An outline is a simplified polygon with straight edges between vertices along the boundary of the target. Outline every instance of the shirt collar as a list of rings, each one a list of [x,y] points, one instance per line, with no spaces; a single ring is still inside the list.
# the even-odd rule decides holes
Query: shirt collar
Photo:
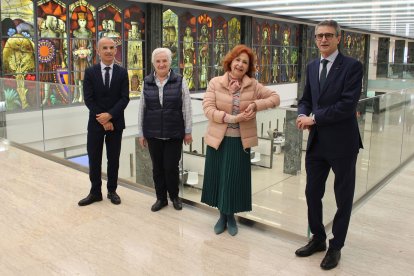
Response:
[[[167,76],[164,81],[169,79],[171,73],[171,69],[170,69],[167,75]],[[158,79],[155,71],[153,72],[154,78],[155,79],[158,81],[160,80]]]
[[[112,64],[108,66],[109,65],[105,65],[101,60],[100,64],[102,72],[103,71],[105,70],[105,67],[110,67],[112,71],[114,63],[112,63]]]
[[[323,61],[321,60],[325,59],[332,63],[334,62],[339,53],[339,51],[337,50],[334,52],[329,56],[325,58],[324,59],[321,55],[320,61]]]

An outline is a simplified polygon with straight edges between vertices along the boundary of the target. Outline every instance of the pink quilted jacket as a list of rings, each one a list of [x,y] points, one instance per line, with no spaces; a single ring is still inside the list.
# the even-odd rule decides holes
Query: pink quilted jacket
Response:
[[[203,100],[203,109],[206,116],[209,120],[207,131],[205,135],[205,143],[217,150],[224,137],[228,124],[223,122],[224,113],[231,114],[233,105],[233,99],[232,94],[228,88],[229,83],[228,72],[222,76],[216,77],[210,81]],[[280,99],[276,92],[272,91],[261,84],[256,80],[245,75],[242,80],[240,95],[240,112],[244,111],[250,103],[255,102],[258,111],[276,107],[280,104]],[[240,122],[240,130],[243,147],[246,149],[258,145],[256,118],[248,121]]]

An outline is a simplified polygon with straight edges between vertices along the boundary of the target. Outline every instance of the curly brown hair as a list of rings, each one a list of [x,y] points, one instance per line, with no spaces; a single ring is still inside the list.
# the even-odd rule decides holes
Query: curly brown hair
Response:
[[[248,55],[249,59],[249,67],[246,73],[249,77],[253,77],[254,76],[256,71],[255,67],[256,61],[256,56],[253,52],[251,48],[241,44],[236,46],[231,50],[227,53],[223,60],[223,67],[225,71],[230,72],[231,70],[231,65],[232,61],[242,53],[246,53]]]

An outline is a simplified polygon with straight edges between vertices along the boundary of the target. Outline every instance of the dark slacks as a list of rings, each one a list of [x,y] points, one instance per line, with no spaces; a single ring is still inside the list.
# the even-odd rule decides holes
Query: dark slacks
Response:
[[[341,249],[344,245],[345,240],[349,224],[352,209],[355,186],[355,171],[357,154],[350,156],[339,158],[327,158],[325,153],[316,138],[316,140],[306,154],[305,163],[307,175],[306,197],[308,208],[308,221],[310,229],[313,234],[315,239],[323,241],[327,238],[323,222],[323,210],[322,199],[324,195],[326,182],[330,169],[335,173],[334,189],[337,211],[334,218],[332,231],[334,238],[329,241],[329,247],[335,249]]]
[[[90,193],[95,194],[101,194],[102,178],[101,179],[103,146],[104,140],[106,145],[107,159],[107,177],[108,175],[107,188],[108,192],[115,192],[117,187],[118,174],[120,153],[121,151],[122,131],[103,131],[88,131],[87,138],[87,149],[89,161],[89,177],[92,185]]]
[[[164,140],[153,138],[149,138],[147,141],[153,167],[153,181],[154,181],[157,199],[162,200],[167,200],[167,191],[171,200],[178,197],[179,187],[179,162],[181,157],[183,139],[172,139]]]

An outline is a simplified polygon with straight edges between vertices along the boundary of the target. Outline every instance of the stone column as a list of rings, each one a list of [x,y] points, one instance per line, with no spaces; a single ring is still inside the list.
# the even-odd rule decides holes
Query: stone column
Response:
[[[138,138],[135,139],[136,153],[136,182],[143,185],[154,188],[154,185],[152,175],[152,163],[149,152],[148,148],[142,148],[140,147]]]
[[[284,168],[283,172],[287,174],[296,175],[301,171],[302,147],[303,134],[301,130],[297,129],[296,125],[297,111],[293,109],[286,111],[285,139],[284,154]]]

